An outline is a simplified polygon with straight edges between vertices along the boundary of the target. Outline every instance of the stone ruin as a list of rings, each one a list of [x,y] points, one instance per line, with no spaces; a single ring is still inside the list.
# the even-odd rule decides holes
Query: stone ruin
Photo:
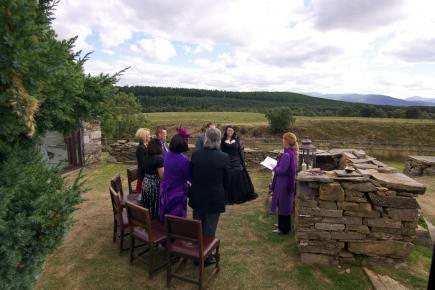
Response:
[[[302,262],[308,264],[336,264],[340,262],[351,262],[355,260],[355,255],[361,255],[397,259],[405,259],[412,250],[416,236],[416,231],[419,214],[419,206],[416,200],[417,196],[425,192],[426,187],[405,175],[397,172],[374,158],[366,155],[364,151],[347,149],[320,152],[317,164],[322,170],[301,171],[297,177],[297,190],[295,202],[295,222],[296,238]]]
[[[404,173],[413,176],[421,176],[425,175],[430,176],[435,176],[435,156],[409,156],[407,162],[406,160],[405,166]]]
[[[101,129],[100,122],[98,121],[84,122],[83,120],[82,125],[83,147],[84,164],[87,165],[99,162],[101,159],[102,146],[101,141],[102,134],[101,133]]]

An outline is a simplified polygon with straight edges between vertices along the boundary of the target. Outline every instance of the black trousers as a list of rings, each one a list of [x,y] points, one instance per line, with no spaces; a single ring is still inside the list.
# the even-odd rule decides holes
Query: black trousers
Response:
[[[215,235],[220,215],[219,213],[215,214],[201,214],[194,210],[193,213],[193,219],[200,220],[201,220],[202,224],[202,228],[203,234],[204,236],[215,237]]]
[[[291,228],[291,216],[289,215],[278,215],[278,228],[282,234],[288,234]]]

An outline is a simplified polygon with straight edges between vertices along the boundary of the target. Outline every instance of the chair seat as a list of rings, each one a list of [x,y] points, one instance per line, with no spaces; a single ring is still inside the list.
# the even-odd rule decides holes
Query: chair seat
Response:
[[[199,259],[199,248],[198,250],[199,245],[195,243],[191,243],[184,241],[180,240],[176,240],[172,245],[170,251],[177,254],[188,257]],[[210,237],[205,237],[204,235],[203,241],[203,245],[204,249],[203,256],[206,257],[210,255],[213,249],[214,249],[218,246],[220,242],[218,239]]]
[[[160,243],[166,240],[166,232],[164,226],[161,222],[157,221],[152,221],[151,224],[151,230],[153,234],[153,240],[150,242],[155,243],[155,244]],[[149,241],[149,236],[145,229],[141,227],[135,226],[132,231],[132,235],[136,238],[143,241],[144,242],[148,243]]]

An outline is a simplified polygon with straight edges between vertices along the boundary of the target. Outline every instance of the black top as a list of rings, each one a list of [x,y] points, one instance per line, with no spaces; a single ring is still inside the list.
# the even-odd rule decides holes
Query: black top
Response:
[[[144,144],[144,143],[140,142],[138,146],[136,152],[136,156],[138,167],[138,179],[142,180],[144,177],[145,173],[144,169],[145,163],[145,158],[147,154],[146,148]]]
[[[242,170],[244,166],[243,154],[242,153],[242,148],[239,142],[236,140],[232,143],[231,144],[227,143],[224,139],[222,139],[221,146],[221,150],[229,155],[230,161],[230,167],[231,169],[235,169]]]
[[[145,174],[150,175],[154,175],[158,174],[158,168],[162,168],[164,160],[162,155],[149,155],[145,158],[144,169]]]
[[[225,192],[228,185],[228,177],[227,168],[229,164],[229,159],[228,154],[224,153],[219,150],[204,149],[200,150],[197,150],[192,153],[191,163],[192,181],[192,185],[190,194],[189,205],[191,207],[200,214],[213,214],[220,213],[225,211]]]

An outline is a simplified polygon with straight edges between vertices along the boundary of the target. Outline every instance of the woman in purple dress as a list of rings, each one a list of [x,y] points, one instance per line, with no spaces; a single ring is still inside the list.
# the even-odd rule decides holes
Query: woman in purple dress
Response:
[[[272,199],[271,212],[278,212],[278,228],[273,232],[287,235],[291,228],[291,222],[290,218],[293,209],[295,192],[295,184],[297,168],[297,161],[299,150],[297,138],[293,133],[288,132],[283,135],[283,140],[284,152],[278,161],[277,166],[273,169],[274,175],[272,185]]]
[[[185,128],[181,128],[177,129],[178,133],[170,140],[169,151],[165,156],[164,165],[165,170],[163,179],[160,186],[160,217],[161,221],[164,221],[164,216],[167,214],[173,215],[181,217],[186,217],[187,213],[187,193],[191,178],[190,167],[190,160],[182,153],[188,151],[188,146],[187,139],[190,135]]]

